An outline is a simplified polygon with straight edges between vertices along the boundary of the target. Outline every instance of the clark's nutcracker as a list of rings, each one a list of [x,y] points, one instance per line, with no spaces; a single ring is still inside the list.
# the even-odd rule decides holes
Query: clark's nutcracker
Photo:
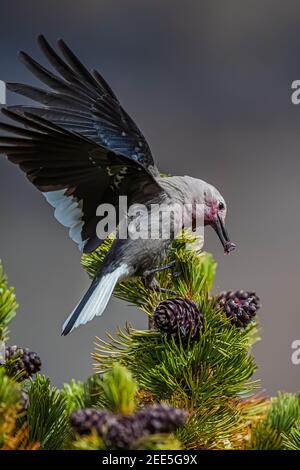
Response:
[[[113,91],[96,70],[88,71],[62,39],[58,41],[59,54],[54,50],[43,36],[39,36],[38,43],[55,72],[51,71],[38,63],[25,52],[20,52],[19,56],[24,65],[42,82],[48,86],[47,90],[23,84],[7,83],[8,89],[42,104],[42,107],[26,106],[12,106],[1,109],[4,115],[13,120],[14,124],[1,123],[0,127],[6,134],[0,137],[0,153],[6,155],[8,160],[18,165],[28,178],[43,194],[55,210],[54,215],[65,226],[69,228],[69,235],[85,253],[95,250],[103,240],[97,236],[97,225],[100,219],[97,210],[99,204],[108,203],[118,210],[119,196],[127,196],[128,204],[142,204],[147,207],[138,218],[141,222],[152,204],[164,204],[171,208],[184,205],[183,223],[178,223],[179,215],[174,210],[172,231],[167,239],[162,237],[146,239],[121,238],[117,235],[100,269],[87,292],[63,325],[62,335],[66,335],[79,325],[84,324],[103,312],[113,292],[116,283],[126,277],[141,276],[149,287],[159,288],[154,276],[157,271],[171,267],[170,265],[160,266],[171,246],[171,241],[183,226],[192,228],[196,216],[194,207],[202,207],[205,225],[210,225],[215,229],[227,254],[236,247],[229,239],[225,228],[226,204],[218,190],[206,182],[187,176],[160,177],[147,142],[134,122],[122,107]],[[159,224],[158,218],[153,218],[151,224]]]

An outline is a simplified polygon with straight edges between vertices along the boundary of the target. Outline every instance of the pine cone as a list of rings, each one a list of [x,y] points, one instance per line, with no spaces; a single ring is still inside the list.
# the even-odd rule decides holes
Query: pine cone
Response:
[[[6,347],[5,352],[5,359],[6,361],[16,358],[16,360],[12,368],[13,373],[17,373],[23,371],[25,372],[22,378],[28,378],[32,376],[41,370],[41,361],[39,357],[35,352],[31,351],[27,348],[21,348],[15,345],[16,346]]]
[[[136,418],[142,422],[145,429],[150,434],[168,433],[175,432],[178,427],[184,424],[188,416],[188,414],[185,410],[181,409],[174,408],[165,404],[158,404],[154,405],[145,407],[136,413]]]
[[[108,412],[104,410],[98,410],[91,408],[85,408],[72,413],[70,417],[70,422],[71,426],[75,432],[81,435],[90,434],[94,429],[99,436],[103,437],[107,429],[108,423],[112,419],[112,415]]]
[[[109,423],[108,430],[105,440],[106,446],[110,449],[128,449],[133,448],[138,440],[150,434],[169,433],[173,432],[186,421],[188,414],[187,412],[181,409],[177,409],[165,404],[146,406],[132,416],[117,416]]]
[[[217,299],[217,304],[222,310],[226,314],[227,318],[230,318],[232,323],[238,327],[245,327],[253,320],[256,315],[256,313],[260,307],[260,300],[255,292],[248,292],[241,290],[236,292],[230,291],[221,293]]]
[[[190,300],[182,298],[171,298],[163,301],[159,303],[153,316],[154,326],[163,333],[169,336],[177,337],[179,331],[181,335],[181,338],[185,340],[190,339],[194,340],[198,338],[201,329],[203,325],[203,316],[194,302]]]
[[[105,444],[108,449],[128,449],[132,448],[137,440],[149,433],[145,426],[144,420],[136,414],[129,416],[116,416],[114,420],[111,421],[109,425],[107,434],[105,438]]]

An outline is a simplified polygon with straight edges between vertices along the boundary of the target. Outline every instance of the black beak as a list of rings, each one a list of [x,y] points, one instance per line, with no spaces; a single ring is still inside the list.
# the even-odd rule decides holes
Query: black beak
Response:
[[[228,254],[236,248],[236,245],[230,241],[227,231],[222,220],[218,214],[215,224],[214,223],[213,227],[217,234],[224,248],[224,254]]]

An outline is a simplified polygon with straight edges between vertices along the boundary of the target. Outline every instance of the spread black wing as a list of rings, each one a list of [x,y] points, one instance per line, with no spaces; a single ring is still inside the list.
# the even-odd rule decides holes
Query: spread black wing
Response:
[[[153,198],[163,196],[163,190],[150,172],[139,163],[116,151],[110,149],[73,130],[68,130],[44,118],[28,112],[19,113],[11,110],[3,109],[2,113],[20,125],[0,123],[0,128],[7,134],[0,137],[0,153],[5,154],[10,161],[16,164],[25,172],[27,177],[39,190],[43,192],[48,201],[55,209],[55,217],[64,225],[70,229],[70,237],[77,242],[80,248],[86,252],[92,251],[103,241],[97,237],[96,228],[99,218],[96,214],[97,208],[101,203],[110,203],[117,209],[120,195],[128,196],[128,205],[137,202],[145,203]]]
[[[25,96],[43,105],[43,107],[25,107],[19,106],[14,108],[17,112],[27,111],[45,118],[65,129],[76,131],[108,149],[115,151],[133,160],[137,161],[156,176],[158,172],[153,160],[150,149],[143,135],[134,122],[121,106],[117,98],[109,86],[98,72],[94,70],[90,72],[86,68],[69,48],[62,39],[58,41],[58,47],[63,56],[63,58],[52,48],[43,36],[38,36],[38,42],[44,54],[56,72],[54,73],[45,68],[24,52],[20,52],[20,59],[31,72],[51,90],[46,90],[22,84],[8,83],[6,88]]]

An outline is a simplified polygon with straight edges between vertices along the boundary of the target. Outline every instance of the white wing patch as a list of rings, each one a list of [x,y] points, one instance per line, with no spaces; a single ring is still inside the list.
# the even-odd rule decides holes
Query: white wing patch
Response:
[[[78,201],[74,196],[65,196],[66,189],[56,191],[48,192],[44,192],[42,193],[50,205],[55,208],[54,215],[55,217],[61,224],[70,229],[69,234],[70,238],[78,244],[80,250],[82,251],[85,245],[86,240],[82,240],[81,233],[84,223],[82,219],[83,215],[82,205],[82,201]]]

